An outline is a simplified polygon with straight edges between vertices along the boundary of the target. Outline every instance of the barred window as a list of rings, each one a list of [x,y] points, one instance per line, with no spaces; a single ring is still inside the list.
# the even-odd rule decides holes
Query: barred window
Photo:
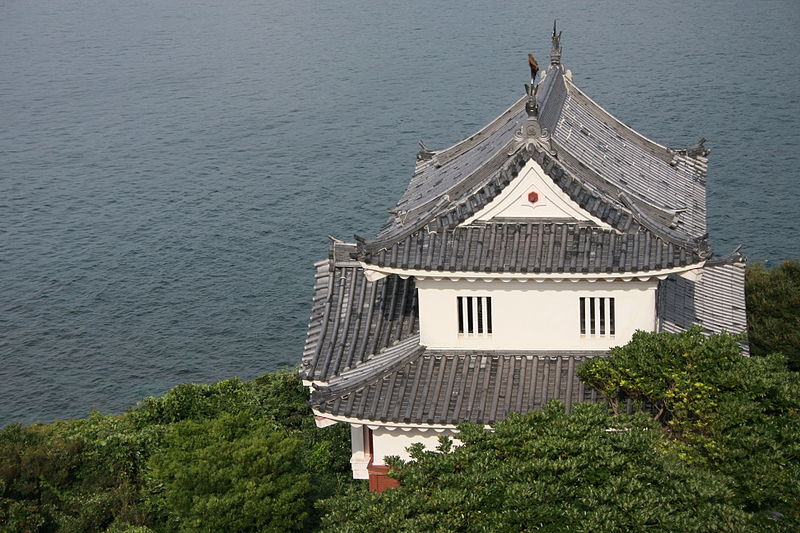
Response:
[[[615,336],[615,299],[612,297],[580,297],[579,306],[579,315],[580,331],[581,335],[602,336]]]
[[[491,297],[483,296],[457,296],[458,331],[460,334],[475,335],[487,335],[492,333],[492,301]]]

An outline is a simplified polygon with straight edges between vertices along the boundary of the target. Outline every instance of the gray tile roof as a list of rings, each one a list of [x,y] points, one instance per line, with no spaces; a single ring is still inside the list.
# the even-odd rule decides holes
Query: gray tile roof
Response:
[[[588,358],[602,356],[606,352],[548,352],[526,351],[510,352],[426,350],[418,346],[408,345],[409,356],[400,366],[370,377],[351,387],[335,388],[323,389],[313,392],[311,401],[317,410],[325,414],[384,422],[443,425],[454,425],[464,421],[489,424],[506,417],[512,412],[525,412],[538,408],[551,399],[560,399],[569,409],[574,402],[597,401],[597,394],[581,383],[576,374],[577,367]]]
[[[702,270],[702,275],[695,281],[674,274],[659,283],[657,309],[660,327],[664,331],[677,332],[685,330],[694,324],[700,325],[709,334],[725,332],[732,333],[746,333],[747,326],[744,285],[745,269],[745,258],[737,250],[728,256],[708,261]]]
[[[643,228],[635,232],[620,234],[591,225],[571,222],[522,222],[490,223],[456,227],[435,232],[424,228],[415,232],[399,242],[372,252],[365,250],[358,255],[360,260],[377,266],[404,269],[436,271],[564,273],[603,273],[644,272],[697,263],[702,260],[696,251],[666,241]]]
[[[507,151],[513,139],[514,132],[520,127],[526,115],[524,109],[525,98],[521,98],[502,114],[478,132],[461,142],[447,149],[435,153],[432,159],[419,161],[407,188],[394,209],[396,216],[392,216],[377,236],[378,240],[390,238],[404,227],[421,219],[426,220],[440,211],[443,195],[447,196],[445,203],[459,195],[452,190],[455,186],[463,191],[479,184],[496,171],[509,159]]]
[[[675,218],[675,227],[694,237],[702,237],[706,232],[706,193],[705,180],[706,160],[702,155],[690,156],[681,154],[652,142],[622,123],[591,100],[570,81],[565,79],[567,94],[553,136],[560,153],[566,152],[611,185],[643,204],[645,210],[662,211],[664,217]]]
[[[412,277],[404,280],[395,275],[372,283],[366,279],[360,266],[347,257],[356,247],[349,244],[333,242],[330,260],[318,262],[312,310],[300,374],[304,379],[325,381],[367,360],[370,356],[418,331],[417,291]]]
[[[430,350],[419,344],[417,293],[413,277],[404,280],[395,274],[374,282],[368,281],[358,260],[375,266],[432,271],[595,273],[642,272],[689,265],[710,258],[705,230],[705,181],[707,160],[702,145],[692,149],[669,149],[644,138],[607,113],[572,84],[561,65],[551,66],[537,88],[539,126],[551,134],[549,144],[523,142],[514,134],[529,121],[523,97],[478,133],[443,151],[421,150],[414,175],[386,225],[372,241],[356,237],[357,245],[333,240],[328,259],[316,264],[313,305],[300,374],[315,383],[311,403],[318,411],[334,416],[398,423],[452,425],[466,420],[489,424],[515,411],[529,411],[556,397],[569,407],[573,402],[598,399],[576,379],[576,366],[589,357],[603,356],[604,352],[474,351]],[[698,322],[707,332],[744,331],[744,258],[736,252],[728,257],[708,260],[698,281],[672,275],[658,284],[657,309],[661,330],[678,332]],[[611,231],[589,223],[560,220],[503,220],[460,226],[495,198],[533,158],[560,189],[587,212],[611,226]]]
[[[558,65],[548,69],[538,88],[539,124],[552,134],[553,156],[543,153],[534,146],[522,144],[513,136],[528,120],[523,97],[478,133],[446,150],[435,152],[419,161],[412,179],[385,226],[368,245],[383,247],[400,241],[424,226],[459,224],[488,204],[517,174],[528,159],[534,158],[564,191],[581,206],[623,232],[634,226],[643,225],[664,239],[689,247],[702,247],[706,238],[705,215],[705,151],[666,148],[643,137],[613,117],[585,95],[568,79],[562,66]]]

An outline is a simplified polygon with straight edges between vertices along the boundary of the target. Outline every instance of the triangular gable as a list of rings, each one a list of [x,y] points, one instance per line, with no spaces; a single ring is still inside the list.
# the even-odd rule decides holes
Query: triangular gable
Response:
[[[478,212],[462,224],[466,225],[477,222],[512,220],[529,220],[576,221],[589,222],[605,229],[612,229],[611,226],[589,213],[574,201],[557,185],[536,160],[530,158],[514,180],[507,185],[500,194]]]

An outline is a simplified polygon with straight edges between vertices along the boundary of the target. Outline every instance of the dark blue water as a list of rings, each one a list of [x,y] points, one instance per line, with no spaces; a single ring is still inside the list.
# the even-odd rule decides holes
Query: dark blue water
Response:
[[[712,148],[708,204],[713,248],[724,253],[741,242],[752,261],[800,257],[797,165],[800,142],[800,5],[795,1],[464,2],[293,1],[9,0],[0,3],[0,424],[82,416],[93,408],[117,413],[147,394],[158,394],[183,381],[208,382],[232,376],[249,378],[299,361],[311,296],[312,262],[326,256],[326,235],[374,234],[410,177],[419,138],[440,149],[468,135],[501,112],[520,95],[527,75],[526,52],[546,58],[553,17],[563,27],[564,63],[573,70],[575,82],[601,104],[638,130],[664,144],[689,145],[706,135]]]

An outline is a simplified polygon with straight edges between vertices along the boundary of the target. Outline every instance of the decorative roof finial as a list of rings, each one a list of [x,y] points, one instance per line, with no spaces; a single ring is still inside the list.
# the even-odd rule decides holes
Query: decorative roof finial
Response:
[[[529,96],[525,106],[526,112],[529,118],[537,118],[539,110],[538,104],[536,96],[538,91],[538,85],[532,85],[525,84],[526,95]]]
[[[551,65],[560,65],[561,56],[562,50],[560,43],[561,35],[562,32],[557,32],[556,24],[557,20],[554,19],[553,31],[552,38],[552,46],[550,56],[551,61]]]
[[[539,70],[539,65],[537,59],[530,52],[528,55],[528,61],[530,69],[531,75],[531,85],[533,85],[535,81],[537,74]]]

